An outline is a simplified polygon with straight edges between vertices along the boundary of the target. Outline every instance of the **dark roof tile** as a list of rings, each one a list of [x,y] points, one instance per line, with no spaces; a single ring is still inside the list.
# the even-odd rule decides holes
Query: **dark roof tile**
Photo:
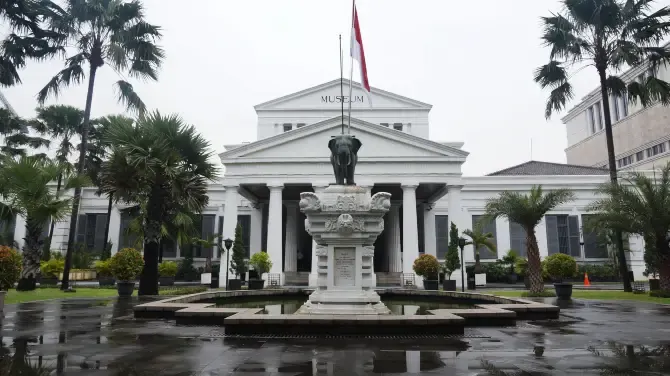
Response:
[[[529,176],[536,175],[606,175],[609,173],[607,169],[595,167],[547,162],[535,161],[530,161],[501,170],[491,173],[485,176],[514,176],[525,175]]]

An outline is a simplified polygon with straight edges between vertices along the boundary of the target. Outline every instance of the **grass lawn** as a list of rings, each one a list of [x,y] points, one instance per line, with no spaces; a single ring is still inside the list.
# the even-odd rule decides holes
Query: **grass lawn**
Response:
[[[76,292],[70,293],[63,293],[60,289],[51,287],[52,288],[38,288],[32,291],[18,292],[14,289],[9,290],[5,297],[5,304],[12,304],[43,300],[56,299],[81,298],[114,298],[118,296],[116,288],[102,288],[80,287],[75,287]],[[170,288],[163,288],[159,289],[159,295],[171,296],[191,294],[208,290],[203,286],[189,286],[179,287],[175,286]],[[133,295],[137,296],[137,285]]]
[[[670,298],[661,298],[651,297],[647,294],[637,294],[620,291],[614,291],[594,290],[590,291],[586,290],[573,290],[572,297],[580,299],[605,300],[623,300],[647,302],[653,303],[670,304]],[[507,297],[520,297],[526,291],[518,290],[506,290],[502,291],[484,292],[495,295]]]

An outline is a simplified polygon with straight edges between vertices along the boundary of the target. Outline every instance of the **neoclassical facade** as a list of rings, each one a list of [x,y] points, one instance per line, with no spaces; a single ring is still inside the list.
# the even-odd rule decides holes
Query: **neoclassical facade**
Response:
[[[304,216],[298,208],[300,192],[318,192],[334,182],[327,145],[330,137],[342,132],[342,125],[362,141],[355,181],[373,192],[390,192],[392,205],[384,220],[384,230],[375,243],[374,270],[378,286],[400,284],[403,278],[413,278],[412,263],[422,253],[432,254],[443,260],[447,249],[449,225],[453,221],[460,230],[471,229],[483,214],[486,200],[505,190],[528,192],[533,185],[542,184],[545,190],[568,187],[574,190],[577,199],[548,213],[536,230],[542,256],[559,252],[571,254],[583,263],[607,261],[607,252],[581,224],[587,215],[585,209],[596,197],[596,187],[607,180],[607,171],[599,168],[530,161],[486,176],[465,177],[460,170],[468,155],[459,142],[440,142],[429,139],[429,104],[374,88],[370,99],[359,90],[354,89],[351,118],[341,112],[339,79],[254,106],[258,117],[256,142],[227,146],[219,156],[225,168],[224,177],[209,186],[210,203],[202,215],[202,237],[221,234],[233,239],[237,223],[242,226],[244,239],[249,255],[266,250],[274,264],[270,273],[280,283],[288,285],[314,284],[316,267],[312,253],[316,248],[304,227]],[[94,195],[94,190],[85,190],[82,202],[76,240],[96,249],[104,243],[104,225],[108,201]],[[501,258],[510,249],[525,254],[525,235],[519,225],[501,218],[485,225],[485,230],[494,233],[498,253],[479,250],[483,262]],[[113,244],[113,251],[132,244],[132,238],[124,231],[130,219],[122,216],[118,207],[113,207],[109,239]],[[630,238],[630,264],[637,278],[642,277],[642,239]],[[68,223],[57,223],[52,247],[65,249]],[[203,262],[208,255],[217,260],[219,253],[214,249],[194,248],[196,262]],[[176,246],[167,244],[164,252],[165,258],[180,258],[182,251]],[[474,263],[474,250],[469,245],[465,250],[465,263]],[[21,242],[22,230],[19,219],[15,229],[15,239]]]

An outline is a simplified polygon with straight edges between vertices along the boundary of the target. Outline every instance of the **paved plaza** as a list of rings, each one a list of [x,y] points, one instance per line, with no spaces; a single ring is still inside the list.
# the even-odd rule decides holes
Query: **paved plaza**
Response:
[[[305,336],[293,338],[247,338],[225,337],[223,327],[176,326],[174,321],[145,321],[132,319],[132,306],[140,302],[136,300],[113,300],[81,300],[34,302],[7,306],[2,323],[2,354],[6,361],[13,358],[15,367],[22,359],[34,368],[41,367],[53,369],[53,374],[78,375],[288,375],[335,375],[428,374],[461,375],[486,374],[486,363],[503,370],[522,370],[535,374],[600,374],[605,364],[623,367],[632,362],[635,369],[667,367],[670,362],[670,306],[623,302],[602,302],[578,300],[562,303],[550,298],[541,301],[561,306],[560,320],[520,322],[516,327],[494,328],[469,328],[465,335],[447,338],[415,337],[410,334],[389,339],[369,338],[365,339],[333,338],[326,340]]]

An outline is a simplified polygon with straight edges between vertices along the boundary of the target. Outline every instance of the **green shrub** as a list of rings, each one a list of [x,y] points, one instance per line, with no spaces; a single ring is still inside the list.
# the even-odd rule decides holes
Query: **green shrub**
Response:
[[[653,297],[662,298],[670,298],[670,291],[662,290],[654,290],[656,291],[651,291],[649,292],[649,296]]]
[[[516,260],[515,268],[515,272],[520,276],[525,277],[527,273],[528,265],[528,260],[524,258],[520,258]]]
[[[416,274],[423,277],[428,280],[436,280],[438,275],[440,266],[438,261],[436,257],[432,255],[428,254],[424,254],[416,258],[413,264],[413,269]]]
[[[64,255],[59,251],[51,251],[51,259],[60,260],[64,261]]]
[[[141,273],[144,263],[141,253],[137,250],[133,248],[123,248],[114,255],[111,259],[111,266],[112,272],[116,279],[122,281],[129,281],[133,280]]]
[[[100,254],[100,260],[107,260],[111,258],[111,252],[113,245],[113,243],[109,241],[107,242],[106,242],[105,246]]]
[[[50,247],[51,245],[48,239],[49,238],[45,239],[42,249],[41,257],[41,261],[49,261],[51,258],[51,252]]]
[[[492,282],[501,281],[505,279],[507,274],[507,269],[506,265],[499,260],[495,262],[491,263],[484,263],[483,266],[484,272],[487,276],[487,280]]]
[[[104,260],[96,261],[94,267],[96,271],[98,277],[112,277],[113,273],[112,272],[111,260],[107,259],[109,260]]]
[[[44,261],[40,263],[40,270],[43,277],[50,278],[59,278],[61,273],[63,273],[64,267],[64,260],[60,260],[53,258],[48,261],[44,262]]]
[[[258,252],[251,256],[249,264],[257,273],[259,278],[262,278],[262,274],[269,272],[272,266],[272,262],[267,252]]]
[[[556,297],[555,293],[554,291],[545,289],[538,293],[524,292],[520,295],[523,297]]]
[[[85,245],[80,243],[76,243],[74,247],[72,254],[72,267],[76,269],[90,269],[93,262],[93,255],[86,249]]]
[[[557,281],[561,281],[564,279],[571,278],[575,276],[577,272],[577,265],[575,259],[568,255],[560,253],[553,254],[545,258],[545,266],[548,276]]]
[[[518,253],[514,250],[510,249],[502,259],[501,262],[506,265],[507,269],[510,274],[514,273],[515,269],[515,265],[517,261],[519,258]]]
[[[445,261],[442,267],[442,270],[445,274],[445,279],[450,279],[453,272],[461,267],[460,263],[459,252],[459,234],[457,226],[452,222],[450,228],[448,250],[445,257]]]
[[[0,246],[0,290],[8,290],[13,287],[16,282],[18,281],[22,267],[22,256],[14,249],[7,246]]]
[[[164,261],[159,264],[158,269],[159,275],[162,277],[173,277],[177,274],[178,268],[178,266],[176,262],[172,261]]]

